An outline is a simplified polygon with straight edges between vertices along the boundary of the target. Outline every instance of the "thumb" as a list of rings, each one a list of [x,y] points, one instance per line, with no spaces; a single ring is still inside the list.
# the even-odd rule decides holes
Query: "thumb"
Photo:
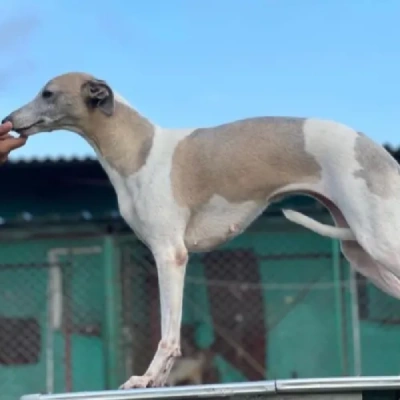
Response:
[[[7,122],[5,123],[0,125],[0,135],[4,135],[9,133],[12,128],[12,126],[11,122]]]

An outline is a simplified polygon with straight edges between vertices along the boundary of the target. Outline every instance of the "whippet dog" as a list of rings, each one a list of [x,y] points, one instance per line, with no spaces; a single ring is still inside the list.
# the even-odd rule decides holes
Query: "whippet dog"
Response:
[[[165,129],[155,125],[135,110],[104,81],[84,73],[68,73],[50,80],[34,99],[4,119],[12,123],[15,131],[23,136],[63,129],[78,133],[92,145],[116,192],[121,215],[134,232],[151,250],[156,262],[159,279],[161,314],[161,339],[153,359],[143,376],[133,376],[120,388],[153,387],[164,385],[176,357],[180,356],[180,333],[184,279],[189,252],[206,252],[241,234],[276,198],[296,193],[314,197],[330,211],[336,226],[323,224],[293,210],[283,210],[288,219],[324,236],[340,239],[343,253],[354,268],[392,296],[400,298],[400,180],[398,164],[384,148],[357,131],[337,122],[310,118],[272,117],[250,118],[213,127],[190,129]]]

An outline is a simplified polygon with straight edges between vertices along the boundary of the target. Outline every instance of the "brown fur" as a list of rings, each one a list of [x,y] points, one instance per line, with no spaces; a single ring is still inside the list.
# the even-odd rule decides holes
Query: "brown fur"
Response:
[[[90,75],[69,73],[55,78],[44,87],[63,95],[63,107],[75,108],[69,115],[75,115],[75,120],[70,122],[80,129],[82,136],[94,144],[103,157],[110,165],[124,176],[128,176],[138,171],[145,163],[153,143],[154,129],[151,123],[133,109],[120,102],[116,101],[112,119],[98,110],[87,107],[86,98],[87,93],[82,88],[86,81],[95,80]],[[120,126],[130,128],[120,130]]]
[[[97,147],[101,154],[107,162],[123,176],[128,176],[137,172],[145,163],[152,146],[154,133],[153,127],[146,119],[142,118],[138,114],[121,103],[117,103],[116,109],[114,115],[118,115],[120,123],[122,120],[122,126],[130,127],[129,131],[118,130],[115,119],[108,121],[110,123],[95,123],[95,129],[86,131],[89,138],[95,142]],[[118,135],[112,134],[112,132],[118,132]]]
[[[193,209],[208,202],[211,197],[216,194],[233,203],[240,203],[248,200],[265,201],[274,191],[291,183],[314,182],[319,180],[321,167],[312,155],[306,152],[303,130],[304,119],[296,118],[273,118],[264,117],[244,120],[218,126],[213,128],[197,129],[177,145],[173,158],[171,177],[174,197],[179,204]]]

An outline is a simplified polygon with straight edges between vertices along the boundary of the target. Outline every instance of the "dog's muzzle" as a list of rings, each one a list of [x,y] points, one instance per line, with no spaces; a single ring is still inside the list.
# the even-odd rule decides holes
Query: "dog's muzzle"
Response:
[[[1,124],[6,124],[4,123],[8,122],[12,123],[12,116],[10,115],[6,116],[1,122]]]

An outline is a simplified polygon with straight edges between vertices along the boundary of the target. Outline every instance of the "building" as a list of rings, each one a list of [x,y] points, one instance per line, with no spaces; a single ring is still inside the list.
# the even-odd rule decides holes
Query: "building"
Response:
[[[151,255],[129,230],[119,216],[114,192],[96,159],[35,160],[10,162],[1,170],[2,201],[0,205],[1,228],[0,291],[0,388],[5,400],[14,399],[24,393],[99,390],[116,387],[131,373],[142,374],[156,347],[159,337],[159,319],[157,279]],[[183,318],[185,345],[194,355],[208,348],[212,361],[204,375],[204,381],[235,381],[299,377],[318,377],[352,375],[395,375],[400,373],[400,303],[387,296],[360,277],[354,280],[336,242],[319,236],[282,219],[279,204],[272,207],[240,237],[211,253],[193,256],[188,267]],[[285,201],[320,219],[330,221],[325,210],[309,198],[293,198]]]

